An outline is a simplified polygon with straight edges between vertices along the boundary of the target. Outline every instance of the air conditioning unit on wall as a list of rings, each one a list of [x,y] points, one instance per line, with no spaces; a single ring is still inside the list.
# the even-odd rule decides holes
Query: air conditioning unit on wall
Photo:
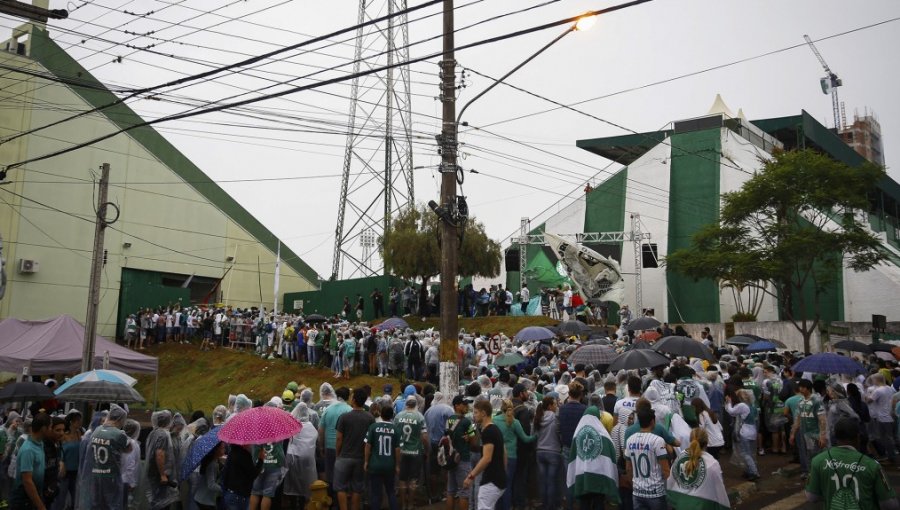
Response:
[[[19,259],[19,273],[35,273],[39,271],[39,262],[35,260],[29,259]]]

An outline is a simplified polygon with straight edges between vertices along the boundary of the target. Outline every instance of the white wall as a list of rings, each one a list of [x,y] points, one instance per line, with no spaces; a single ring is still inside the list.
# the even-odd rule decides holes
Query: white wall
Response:
[[[666,143],[660,143],[629,165],[627,172],[625,211],[623,231],[631,231],[631,214],[636,213],[641,216],[642,231],[652,234],[649,242],[657,244],[657,252],[660,259],[667,255],[668,243],[668,198],[670,183],[670,161],[671,147]],[[664,268],[642,268],[642,308],[653,308],[657,317],[677,321],[677,315],[674,310],[668,310],[667,286]],[[634,279],[635,267],[634,247],[629,241],[623,244],[621,267],[626,284],[625,295],[625,302],[636,308]]]
[[[722,127],[722,154],[720,166],[720,193],[738,191],[751,176],[762,167],[760,157],[768,159],[772,156],[751,143],[733,131]],[[731,289],[720,289],[720,316],[723,321],[729,321],[737,311]],[[761,321],[778,321],[777,300],[767,295],[763,300],[762,307],[757,315],[757,319]],[[750,290],[745,290],[741,296],[746,307],[750,294]],[[738,170],[734,167],[740,168],[745,171]]]
[[[889,319],[897,319],[900,315],[900,268],[890,263],[883,263],[866,272],[856,272],[845,267],[843,271],[844,319],[849,322],[870,322],[873,314],[885,315]]]

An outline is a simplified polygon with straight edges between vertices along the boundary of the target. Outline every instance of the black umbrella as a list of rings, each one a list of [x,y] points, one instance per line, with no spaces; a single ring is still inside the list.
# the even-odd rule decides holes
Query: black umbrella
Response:
[[[864,353],[869,353],[873,352],[872,346],[868,344],[862,342],[851,340],[844,340],[833,343],[833,347],[836,349],[846,350],[848,351]]]
[[[737,335],[729,338],[725,340],[725,344],[732,345],[747,346],[757,341],[766,340],[762,338],[755,335]]]
[[[560,333],[567,336],[572,335],[579,335],[588,334],[593,330],[583,322],[572,320],[561,322],[558,327]]]
[[[657,320],[651,317],[641,317],[628,323],[627,328],[631,330],[643,330],[654,329],[661,325],[660,321]]]
[[[15,401],[21,402],[26,401],[41,401],[51,399],[55,397],[54,393],[44,383],[25,381],[27,382],[12,382],[0,389],[0,402]]]
[[[893,352],[893,349],[895,349],[899,346],[896,344],[883,342],[879,342],[878,344],[869,345],[872,352]]]
[[[646,349],[637,349],[624,352],[615,358],[607,369],[611,372],[622,370],[626,370],[646,368],[651,368],[662,365],[668,365],[670,360],[661,354],[655,351]]]
[[[716,359],[710,349],[700,342],[689,337],[681,336],[668,336],[657,341],[653,348],[657,351],[675,355],[700,358],[715,362]]]
[[[304,318],[305,322],[314,323],[321,323],[328,322],[328,320],[325,316],[318,314],[311,314],[307,316]]]

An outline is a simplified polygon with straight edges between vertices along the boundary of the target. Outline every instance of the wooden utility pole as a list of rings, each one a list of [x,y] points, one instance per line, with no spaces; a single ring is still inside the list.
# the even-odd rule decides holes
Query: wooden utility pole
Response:
[[[459,388],[459,368],[457,363],[458,341],[457,292],[457,275],[458,241],[455,210],[456,211],[457,142],[455,62],[454,45],[454,0],[443,0],[443,57],[441,64],[440,96],[442,103],[442,129],[440,142],[442,159],[440,170],[442,178],[440,206],[445,212],[440,221],[441,231],[441,308],[439,388],[445,396],[457,395]]]
[[[85,334],[83,348],[82,372],[93,370],[97,320],[99,306],[105,230],[108,224],[106,216],[110,166],[107,162],[101,166],[102,171],[96,208],[95,231],[90,281],[88,301],[84,330]]]

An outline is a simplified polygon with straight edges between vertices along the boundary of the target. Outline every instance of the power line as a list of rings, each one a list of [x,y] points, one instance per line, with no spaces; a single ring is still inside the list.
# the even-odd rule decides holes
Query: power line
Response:
[[[806,47],[808,43],[804,42],[767,52],[717,65],[633,87],[559,106],[482,125],[481,128],[486,128],[552,112],[567,107],[572,107],[652,87],[703,74],[774,55],[802,47]],[[812,40],[818,42],[840,37],[857,32],[873,28],[900,20],[900,17],[895,17]]]
[[[6,169],[13,169],[32,162],[44,160],[79,149],[141,127],[146,127],[162,122],[181,119],[250,104],[328,85],[384,71],[389,69],[427,60],[443,55],[443,51],[395,63],[310,84],[292,87],[288,89],[261,96],[169,116],[149,121],[140,122],[123,128],[72,147],[8,165]],[[634,0],[611,7],[525,29],[466,44],[456,48],[457,51],[468,49],[526,35],[562,25],[574,23],[584,16],[595,16],[647,3],[654,0]]]
[[[19,134],[2,141],[7,142],[28,134],[38,131],[81,117],[85,115],[121,104],[127,100],[142,94],[208,78],[231,69],[248,66],[285,52],[290,51],[332,38],[348,32],[359,30],[377,23],[389,20],[395,17],[402,16],[442,2],[444,0],[428,0],[422,4],[415,6],[378,18],[346,28],[338,30],[324,36],[320,36],[259,55],[231,64],[212,69],[207,71],[174,80],[161,84],[133,91],[124,98],[118,98],[114,101],[103,106],[90,109],[65,119],[60,120]]]

